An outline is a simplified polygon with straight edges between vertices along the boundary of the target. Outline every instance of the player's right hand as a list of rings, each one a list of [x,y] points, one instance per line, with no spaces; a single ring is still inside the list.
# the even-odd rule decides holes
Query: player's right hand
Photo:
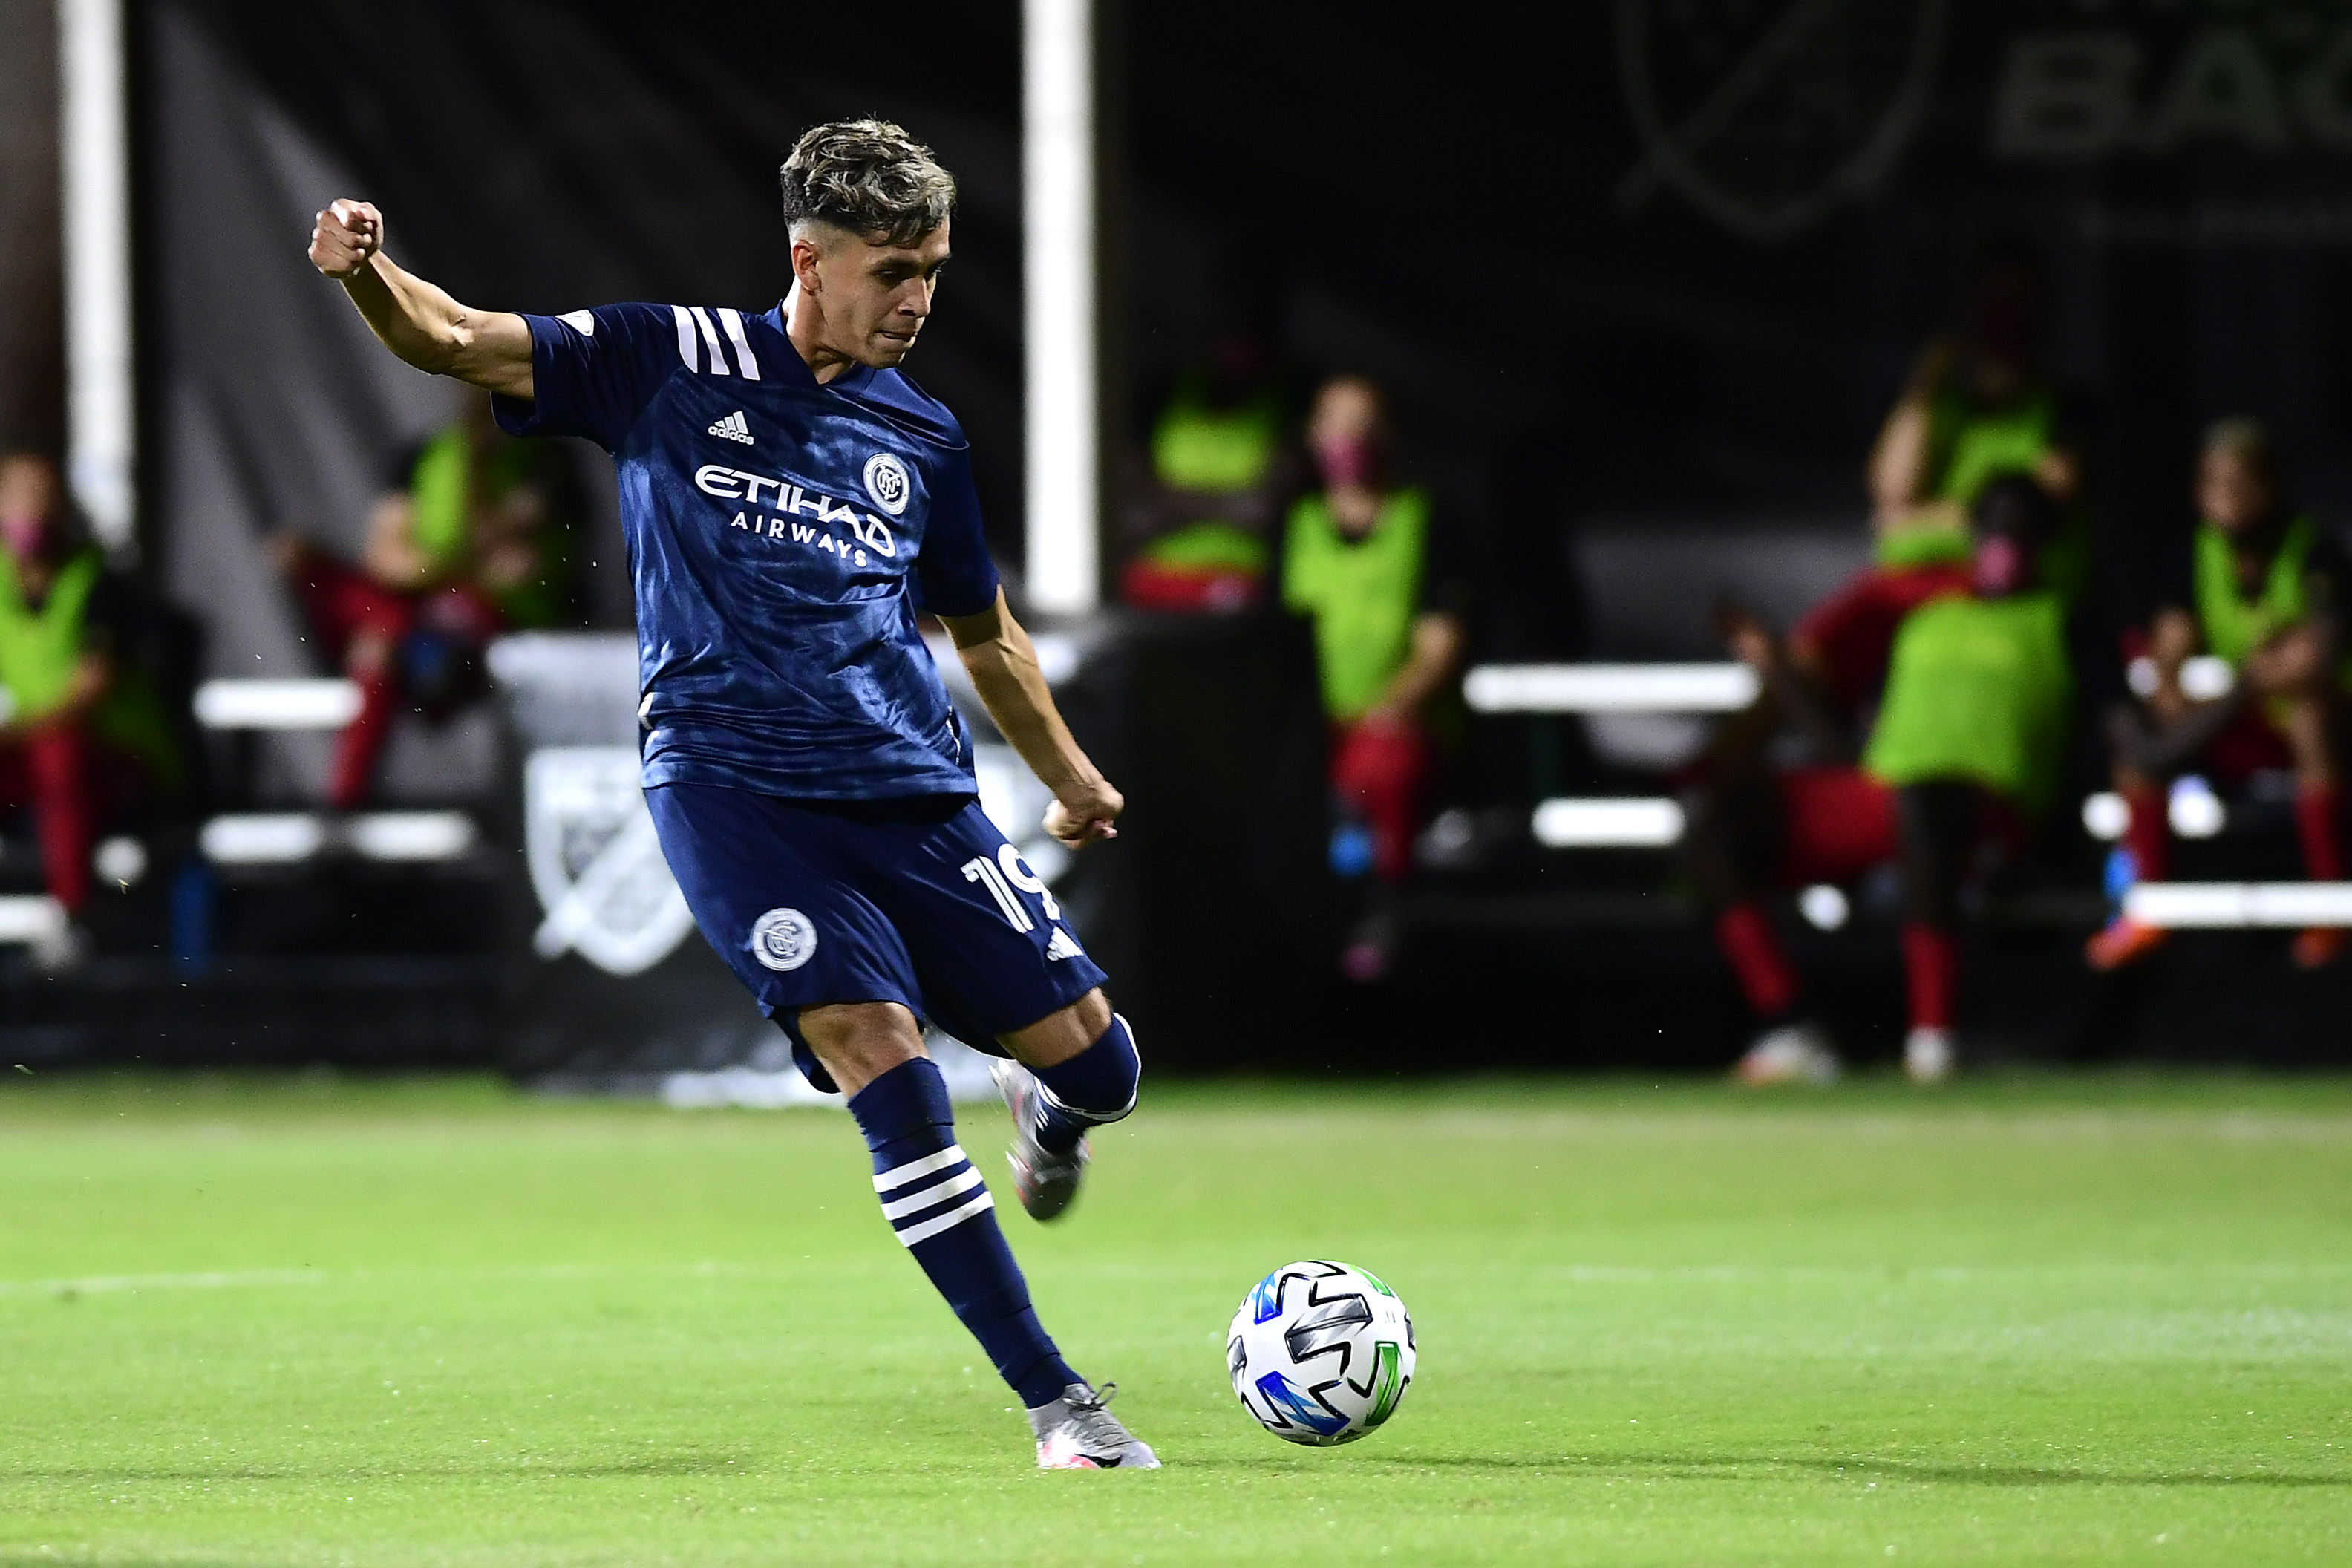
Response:
[[[1064,785],[1048,805],[1042,824],[1050,836],[1075,850],[1095,842],[1118,837],[1115,820],[1124,809],[1124,796],[1106,780],[1097,777]]]
[[[331,278],[342,279],[356,275],[383,247],[383,217],[373,204],[341,197],[317,215],[308,257],[321,273]]]

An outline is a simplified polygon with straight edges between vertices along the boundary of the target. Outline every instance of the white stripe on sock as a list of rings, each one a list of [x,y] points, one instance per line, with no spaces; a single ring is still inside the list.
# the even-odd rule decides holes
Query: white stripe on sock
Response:
[[[898,1238],[909,1248],[971,1217],[976,1214],[992,1207],[992,1195],[984,1188],[974,1197],[952,1211],[897,1233]]]
[[[883,1215],[895,1222],[901,1216],[932,1206],[980,1184],[982,1178],[976,1168],[968,1166],[961,1173],[908,1196],[885,1202],[881,1205]]]
[[[957,1144],[951,1144],[946,1149],[895,1167],[874,1177],[874,1186],[877,1193],[887,1192],[968,1158]]]
[[[699,372],[700,364],[698,342],[692,319],[685,307],[673,305],[678,348],[684,364],[690,371]]]
[[[740,313],[732,308],[718,308],[717,315],[729,338],[734,345],[740,372],[744,379],[755,382],[761,379],[758,364],[747,339]]]
[[[1038,1085],[1042,1098],[1056,1110],[1073,1120],[1094,1125],[1106,1125],[1123,1120],[1135,1110],[1139,1092],[1131,1093],[1128,1101],[1117,1110],[1105,1112],[1076,1107],[1062,1100],[1041,1079]]]

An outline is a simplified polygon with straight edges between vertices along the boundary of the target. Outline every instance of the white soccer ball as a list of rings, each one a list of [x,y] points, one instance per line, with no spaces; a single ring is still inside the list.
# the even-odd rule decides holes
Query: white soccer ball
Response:
[[[1414,1374],[1415,1349],[1411,1315],[1391,1288],[1368,1272],[1335,1261],[1294,1262],[1272,1272],[1253,1288],[1234,1316],[1229,1332],[1228,1361],[1232,1384],[1244,1408],[1271,1433],[1301,1445],[1332,1446],[1354,1441],[1386,1422],[1400,1405]]]

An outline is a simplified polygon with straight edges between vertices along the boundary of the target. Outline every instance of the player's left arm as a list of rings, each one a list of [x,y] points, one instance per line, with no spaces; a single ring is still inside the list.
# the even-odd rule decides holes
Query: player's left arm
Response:
[[[975,614],[940,616],[987,710],[1002,733],[1055,796],[1045,816],[1045,827],[1057,839],[1075,847],[1117,836],[1116,822],[1125,801],[1077,744],[1062,718],[1045,679],[1029,636],[1011,614],[1001,586],[990,606]]]
[[[1455,671],[1467,639],[1460,617],[1447,610],[1424,610],[1416,616],[1411,626],[1407,658],[1391,680],[1381,699],[1365,716],[1366,722],[1393,728],[1410,724]]]

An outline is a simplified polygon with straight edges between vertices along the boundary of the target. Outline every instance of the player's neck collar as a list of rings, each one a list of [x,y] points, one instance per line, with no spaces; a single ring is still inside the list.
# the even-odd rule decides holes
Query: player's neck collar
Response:
[[[877,374],[872,366],[853,361],[829,382],[817,382],[814,370],[802,355],[789,331],[791,306],[799,288],[796,282],[788,293],[759,319],[775,331],[783,341],[789,353],[790,363],[803,384],[835,392],[854,393],[866,387]]]

